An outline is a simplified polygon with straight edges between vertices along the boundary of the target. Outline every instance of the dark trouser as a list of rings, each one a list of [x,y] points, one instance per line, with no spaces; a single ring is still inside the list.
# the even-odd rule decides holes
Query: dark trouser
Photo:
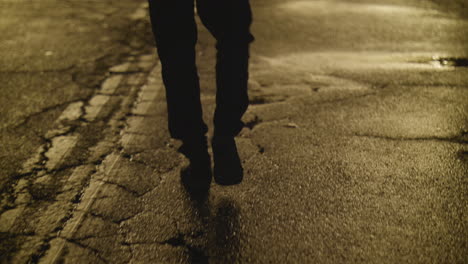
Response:
[[[162,76],[166,91],[168,111],[169,131],[173,138],[186,140],[204,135],[207,131],[207,125],[203,123],[199,81],[195,60],[195,45],[197,41],[197,29],[194,17],[194,0],[149,0],[151,20],[157,48],[162,67]],[[248,96],[247,92],[249,45],[254,39],[249,30],[252,19],[249,0],[197,0],[197,10],[203,24],[217,40],[217,53],[216,76],[217,91],[216,96],[216,109],[214,118],[215,136],[236,136],[244,126],[240,119],[248,107]]]

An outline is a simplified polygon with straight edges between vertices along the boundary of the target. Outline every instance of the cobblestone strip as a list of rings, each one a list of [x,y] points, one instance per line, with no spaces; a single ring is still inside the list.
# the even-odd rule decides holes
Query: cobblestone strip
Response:
[[[33,186],[45,185],[54,183],[57,179],[53,177],[53,173],[62,166],[82,136],[71,128],[64,125],[63,120],[69,120],[73,118],[81,121],[80,126],[87,126],[112,104],[109,98],[115,96],[118,86],[124,81],[133,86],[128,96],[124,97],[120,105],[120,109],[108,123],[108,127],[117,132],[123,127],[124,119],[136,99],[132,94],[136,94],[140,90],[143,74],[136,73],[124,77],[120,75],[112,75],[102,84],[101,88],[90,101],[70,105],[57,120],[57,124],[55,128],[48,132],[46,136],[50,136],[50,146],[41,146],[39,155],[35,155],[25,164],[24,169],[35,175],[32,180],[21,179],[15,187],[16,197],[16,207],[5,212],[0,219],[2,232],[12,232],[19,225],[18,221],[23,222],[33,222],[34,226],[29,226],[33,236],[26,239],[22,245],[21,249],[13,259],[19,263],[27,259],[40,258],[41,253],[37,253],[32,258],[30,254],[35,251],[40,243],[43,248],[54,235],[48,238],[42,235],[52,232],[59,232],[62,228],[64,223],[71,217],[70,206],[78,202],[83,187],[89,179],[90,175],[96,171],[96,165],[101,163],[115,147],[115,134],[110,133],[99,143],[89,149],[90,153],[89,162],[71,167],[70,176],[59,180],[64,182],[53,203],[45,207],[36,220],[25,216],[34,200],[29,188]],[[147,68],[152,66],[155,60],[153,56],[140,56],[134,63],[127,65],[119,65],[109,70],[109,72],[115,72],[115,68],[128,71],[128,67],[142,64],[145,60]],[[39,160],[31,161],[38,158]]]
[[[103,187],[115,173],[116,165],[122,163],[125,158],[120,155],[121,150],[116,150],[106,158],[101,166],[97,170],[103,170],[104,172],[102,178],[96,175],[92,176],[89,186],[85,189],[81,198],[81,202],[73,209],[73,215],[66,223],[59,236],[51,241],[51,247],[40,263],[56,263],[60,257],[67,241],[66,238],[72,238],[97,198],[99,194],[103,192]],[[162,85],[157,79],[153,79],[153,82],[143,86],[140,91],[137,102],[134,106],[131,113],[135,115],[136,111],[139,115],[144,115],[148,113],[149,108],[151,104],[158,95],[161,89]],[[127,136],[121,138],[121,146],[125,148],[130,145],[136,135],[131,133]],[[160,67],[156,67],[150,75],[156,75],[160,71]],[[137,124],[133,124],[137,129],[143,120],[139,119]]]
[[[36,174],[36,178],[32,184],[36,184],[50,180],[50,172],[59,167],[68,156],[78,141],[79,135],[73,132],[73,123],[82,118],[87,121],[93,121],[99,114],[120,83],[121,78],[116,79],[112,76],[105,81],[96,95],[88,102],[81,101],[70,104],[63,112],[56,121],[53,128],[45,134],[46,143],[38,148],[34,155],[23,164],[21,174],[26,175],[31,175]],[[22,178],[17,183],[14,189],[16,199],[15,203],[20,206],[12,210],[7,211],[0,216],[0,232],[8,232],[15,223],[16,218],[24,211],[26,204],[28,204],[32,197],[28,197],[26,189],[31,184],[27,178]],[[100,95],[103,91],[107,91],[108,95]]]

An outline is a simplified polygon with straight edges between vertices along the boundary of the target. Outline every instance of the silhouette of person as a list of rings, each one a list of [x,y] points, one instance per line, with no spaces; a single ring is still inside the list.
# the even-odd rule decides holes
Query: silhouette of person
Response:
[[[207,127],[202,118],[202,108],[200,100],[200,89],[196,63],[195,47],[197,40],[197,28],[194,16],[194,0],[149,0],[150,16],[157,49],[162,68],[162,76],[166,91],[168,115],[168,124],[171,137],[182,140],[182,147],[178,150],[189,159],[190,163],[188,176],[185,180],[188,185],[208,186],[211,181],[211,162],[207,147],[207,141],[206,137]],[[214,117],[214,135],[212,141],[215,183],[222,185],[231,185],[240,183],[243,178],[243,171],[234,138],[240,131],[244,125],[241,119],[248,106],[247,82],[248,76],[249,45],[254,39],[250,31],[252,16],[249,0],[196,0],[197,12],[203,24],[216,39],[217,58],[216,69],[216,107]]]

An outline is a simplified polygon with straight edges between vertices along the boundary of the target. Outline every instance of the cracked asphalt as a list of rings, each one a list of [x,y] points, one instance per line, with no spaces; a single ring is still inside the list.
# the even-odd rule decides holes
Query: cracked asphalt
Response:
[[[3,191],[11,182],[10,177],[37,146],[43,143],[43,136],[54,121],[70,103],[88,100],[106,76],[108,67],[122,60],[124,56],[133,50],[143,53],[148,52],[148,45],[152,40],[146,24],[131,20],[127,16],[143,1],[120,1],[116,4],[112,1],[101,1],[90,4],[72,0],[66,1],[48,0],[36,2],[21,0],[19,1],[1,1],[0,8],[2,39],[0,43],[0,72],[2,95],[0,99],[1,123],[1,158],[0,186]]]
[[[2,263],[466,263],[468,229],[468,119],[468,64],[468,22],[463,1],[343,0],[302,1],[252,0],[254,16],[249,95],[251,104],[244,118],[246,125],[237,140],[246,175],[243,184],[231,187],[212,186],[206,203],[193,202],[180,184],[180,173],[188,161],[176,151],[181,143],[168,138],[165,97],[144,1],[110,1],[88,2],[48,0],[36,3],[25,1],[2,1],[0,28],[6,37],[0,42],[2,87],[1,108],[1,165],[0,258]],[[212,120],[215,101],[214,65],[215,61],[214,41],[204,28],[199,26],[198,61],[205,121]]]

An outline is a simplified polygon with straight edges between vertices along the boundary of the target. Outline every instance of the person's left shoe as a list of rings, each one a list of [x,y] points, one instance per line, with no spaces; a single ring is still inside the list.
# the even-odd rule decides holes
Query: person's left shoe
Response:
[[[241,183],[243,179],[243,170],[240,158],[237,149],[234,137],[219,137],[214,136],[212,140],[212,145],[214,164],[214,176],[215,182],[219,185],[227,186],[234,185]]]
[[[203,138],[191,141],[185,141],[179,151],[188,158],[190,163],[188,167],[182,170],[181,175],[181,181],[184,187],[193,198],[199,199],[208,194],[212,178],[211,163],[211,159],[208,152],[207,147],[206,137],[201,137]]]

